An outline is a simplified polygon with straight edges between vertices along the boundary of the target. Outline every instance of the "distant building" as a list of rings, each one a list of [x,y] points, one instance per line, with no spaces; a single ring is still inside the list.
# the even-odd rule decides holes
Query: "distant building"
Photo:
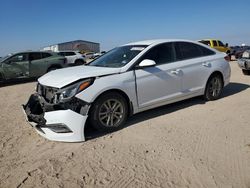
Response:
[[[76,40],[74,41],[66,42],[52,45],[45,47],[44,47],[40,50],[47,51],[51,51],[55,52],[62,51],[70,50],[74,51],[89,52],[93,52],[97,53],[100,52],[100,44],[98,43],[88,41],[80,40]]]

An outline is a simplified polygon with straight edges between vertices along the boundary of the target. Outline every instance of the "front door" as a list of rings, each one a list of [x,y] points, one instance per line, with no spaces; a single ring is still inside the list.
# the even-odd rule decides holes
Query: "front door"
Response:
[[[139,108],[146,108],[154,105],[157,106],[162,103],[180,96],[181,94],[181,86],[182,74],[180,68],[178,66],[178,62],[174,62],[175,57],[174,56],[174,52],[173,43],[165,43],[167,44],[162,44],[155,47],[151,49],[145,54],[141,60],[146,59],[154,60],[157,64],[153,67],[148,67],[141,69],[136,69],[135,71],[137,91],[138,100],[138,104]]]
[[[17,54],[11,57],[4,62],[3,63],[3,67],[4,75],[6,79],[21,78],[28,78],[29,76],[29,65],[28,54],[26,53],[19,53],[21,54]]]

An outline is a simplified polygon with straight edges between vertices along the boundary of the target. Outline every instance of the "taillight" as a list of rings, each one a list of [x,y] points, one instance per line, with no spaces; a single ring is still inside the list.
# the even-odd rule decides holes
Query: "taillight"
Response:
[[[231,59],[229,55],[225,56],[224,59],[228,62],[230,62]]]

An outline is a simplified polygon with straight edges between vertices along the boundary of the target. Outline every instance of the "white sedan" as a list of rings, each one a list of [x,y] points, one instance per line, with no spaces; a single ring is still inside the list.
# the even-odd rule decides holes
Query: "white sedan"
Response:
[[[215,100],[219,98],[224,87],[229,83],[231,70],[225,53],[219,52],[199,43],[186,40],[152,40],[132,43],[115,48],[91,63],[87,66],[74,67],[62,69],[50,72],[38,79],[37,93],[32,94],[27,104],[23,106],[27,119],[37,131],[41,135],[48,139],[57,141],[76,142],[85,140],[84,133],[84,129],[87,118],[92,126],[101,131],[113,131],[122,128],[130,115],[160,106],[193,97],[203,95],[206,100]]]

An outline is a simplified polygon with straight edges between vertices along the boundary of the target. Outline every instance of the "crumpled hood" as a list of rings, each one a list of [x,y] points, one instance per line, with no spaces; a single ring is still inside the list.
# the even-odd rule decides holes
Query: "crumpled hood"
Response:
[[[76,67],[65,68],[52,71],[46,74],[38,79],[38,82],[43,85],[56,88],[61,88],[71,83],[81,79],[93,77],[102,76],[111,74],[115,74],[120,72],[120,68],[110,68],[104,67],[86,66],[74,66]]]

